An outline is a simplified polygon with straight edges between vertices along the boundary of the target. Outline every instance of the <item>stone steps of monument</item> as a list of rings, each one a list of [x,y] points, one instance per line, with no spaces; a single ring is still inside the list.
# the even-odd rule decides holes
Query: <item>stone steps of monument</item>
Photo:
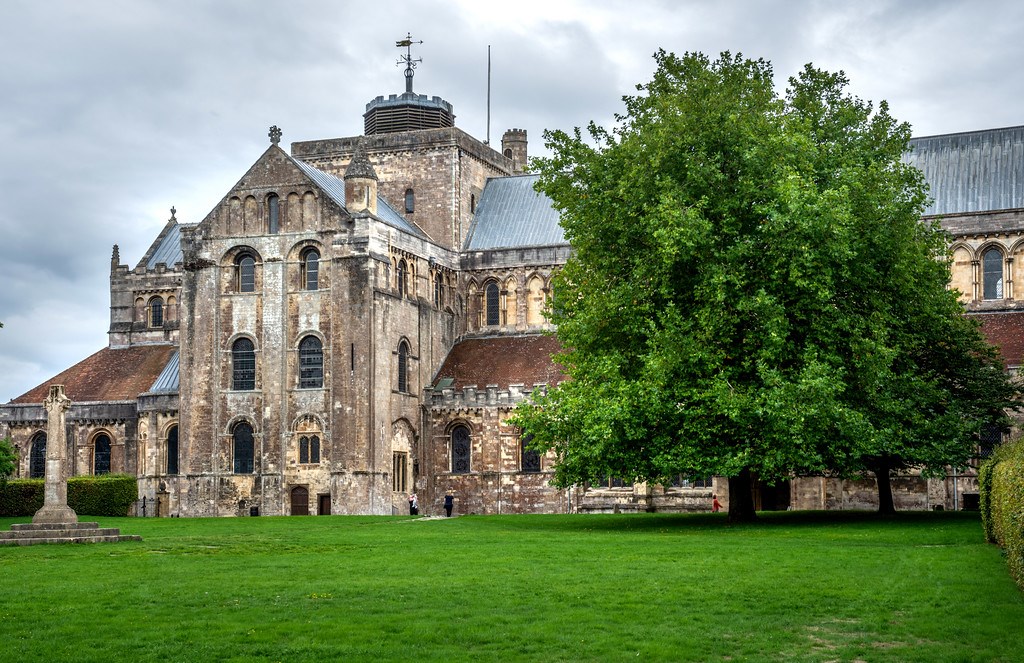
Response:
[[[119,534],[118,528],[78,528],[74,529],[59,527],[49,529],[27,530],[7,532],[0,532],[0,539],[15,538],[70,538],[88,536],[115,536]]]
[[[130,541],[141,541],[141,537],[136,535],[121,535],[118,528],[100,528],[96,522],[80,522],[78,523],[46,524],[29,523],[15,524],[11,526],[11,531],[0,532],[0,545],[28,545],[50,543],[96,543]]]
[[[127,541],[141,541],[141,536],[135,535],[110,535],[108,536],[83,536],[61,537],[40,537],[22,538],[0,539],[0,546],[9,545],[18,545],[20,546],[42,544],[79,543],[113,543]]]

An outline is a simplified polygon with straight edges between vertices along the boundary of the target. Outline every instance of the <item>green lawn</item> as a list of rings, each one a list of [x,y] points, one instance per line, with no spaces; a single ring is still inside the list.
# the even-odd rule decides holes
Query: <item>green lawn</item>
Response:
[[[145,537],[141,543],[0,547],[0,661],[243,661],[247,660],[558,661],[1024,661],[1024,597],[1012,582],[998,549],[985,543],[975,514],[917,513],[884,520],[865,514],[778,513],[765,515],[759,525],[729,527],[719,515],[518,516],[423,519],[372,517],[304,517],[217,519],[100,519],[101,524]],[[17,520],[0,519],[2,530]]]

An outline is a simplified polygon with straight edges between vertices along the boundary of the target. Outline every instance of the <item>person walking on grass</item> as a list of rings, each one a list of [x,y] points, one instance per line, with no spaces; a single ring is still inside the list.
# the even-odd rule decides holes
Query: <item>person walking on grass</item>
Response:
[[[713,499],[712,508],[713,514],[718,512],[723,508],[717,497],[718,496],[714,494],[712,495]]]
[[[451,517],[453,509],[454,499],[453,493],[449,489],[445,496],[444,502],[444,506],[446,517]]]

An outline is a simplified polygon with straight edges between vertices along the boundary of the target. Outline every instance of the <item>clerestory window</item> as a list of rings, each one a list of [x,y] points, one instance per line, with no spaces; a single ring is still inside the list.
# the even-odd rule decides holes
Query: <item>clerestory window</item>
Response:
[[[253,428],[247,423],[243,422],[235,425],[232,432],[233,444],[233,472],[236,474],[251,474],[254,470],[254,441]]]
[[[982,258],[983,268],[983,297],[987,300],[1003,298],[1003,253],[998,249],[993,247],[985,251]]]
[[[315,336],[310,335],[303,338],[299,345],[299,389],[323,388],[323,352],[321,340]]]
[[[150,299],[148,307],[149,311],[149,327],[154,328],[159,328],[163,326],[164,316],[164,307],[162,297],[156,296]]]
[[[254,257],[249,254],[241,254],[236,261],[236,289],[240,292],[255,292],[255,270],[256,262]]]
[[[305,290],[317,290],[319,285],[319,269],[320,253],[314,248],[306,248],[301,255],[301,273],[302,288]]]
[[[239,338],[232,345],[232,390],[250,391],[255,389],[255,370],[256,366],[254,344],[249,338]]]
[[[496,282],[489,282],[485,288],[485,324],[489,326],[500,325],[500,290]]]

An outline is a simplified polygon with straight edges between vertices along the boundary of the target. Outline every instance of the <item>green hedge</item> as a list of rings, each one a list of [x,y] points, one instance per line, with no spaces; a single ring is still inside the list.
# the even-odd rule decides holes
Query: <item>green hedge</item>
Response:
[[[99,516],[126,516],[138,497],[137,481],[135,477],[124,475],[70,477],[68,481],[68,504],[78,515]],[[44,479],[17,479],[8,481],[5,486],[0,487],[0,516],[9,517],[31,517],[44,504]]]
[[[980,501],[986,538],[1003,547],[1011,574],[1020,587],[1024,590],[1024,438],[1000,446],[990,461],[984,464],[979,473]]]

